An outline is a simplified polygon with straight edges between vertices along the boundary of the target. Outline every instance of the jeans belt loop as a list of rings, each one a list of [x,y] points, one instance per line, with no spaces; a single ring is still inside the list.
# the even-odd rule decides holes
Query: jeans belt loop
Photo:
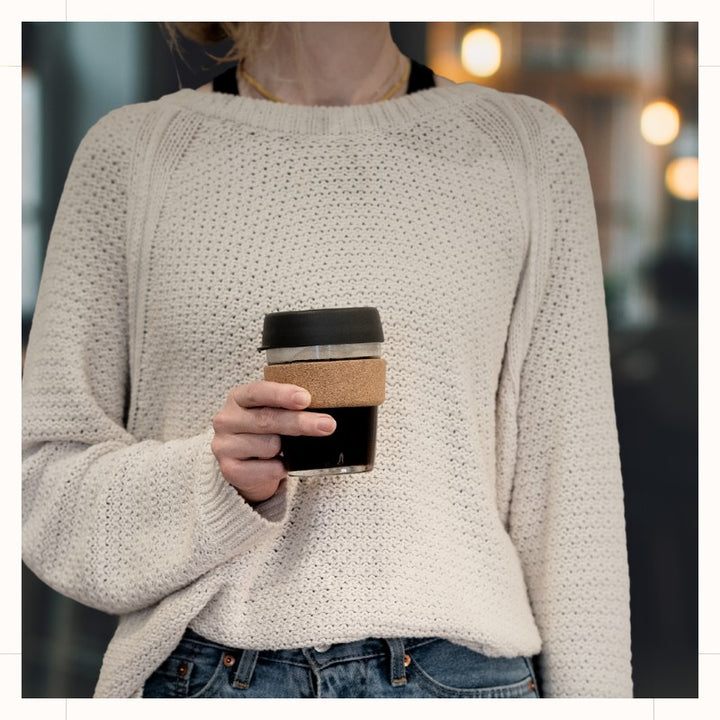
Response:
[[[259,653],[260,652],[256,650],[245,649],[241,652],[233,682],[233,686],[240,689],[248,689],[251,681]]]
[[[386,641],[389,647],[390,653],[390,676],[391,684],[396,687],[403,686],[407,683],[405,664],[405,651],[403,639],[399,638],[387,638]]]

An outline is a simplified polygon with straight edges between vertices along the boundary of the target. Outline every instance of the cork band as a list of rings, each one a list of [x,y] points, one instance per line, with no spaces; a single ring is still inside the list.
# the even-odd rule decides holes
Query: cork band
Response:
[[[381,358],[364,358],[347,360],[298,362],[264,366],[264,380],[295,384],[308,390],[312,397],[310,408],[356,407],[375,406],[382,404],[385,398],[385,360]]]

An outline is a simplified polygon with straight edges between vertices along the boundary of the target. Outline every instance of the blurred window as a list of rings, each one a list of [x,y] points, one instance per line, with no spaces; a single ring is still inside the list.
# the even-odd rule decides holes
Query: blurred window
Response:
[[[41,160],[42,156],[41,117],[41,89],[39,77],[31,70],[23,70],[22,77],[22,313],[24,321],[32,317],[40,278],[42,262],[41,219]]]

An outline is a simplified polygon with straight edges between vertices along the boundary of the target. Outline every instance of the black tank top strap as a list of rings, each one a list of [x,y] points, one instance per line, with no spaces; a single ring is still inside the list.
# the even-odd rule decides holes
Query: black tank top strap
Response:
[[[436,86],[431,69],[411,59],[411,69],[408,81],[408,85],[407,94]],[[212,83],[213,91],[218,92],[235,95],[239,94],[237,82],[236,70],[236,66],[230,66],[220,74],[213,78]]]
[[[408,82],[407,94],[408,94],[436,86],[433,73],[431,69],[411,59],[411,70]]]
[[[239,94],[237,82],[236,69],[237,65],[232,65],[225,70],[219,75],[213,78],[212,85],[214,92],[218,92],[235,95]]]

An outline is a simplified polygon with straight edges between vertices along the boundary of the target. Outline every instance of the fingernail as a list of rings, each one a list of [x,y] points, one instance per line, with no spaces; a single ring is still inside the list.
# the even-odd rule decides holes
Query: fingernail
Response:
[[[311,399],[310,393],[304,390],[298,390],[293,396],[293,402],[299,405],[305,406],[308,405]]]
[[[319,431],[330,434],[332,432],[336,429],[336,421],[332,417],[329,416],[319,419],[316,426]]]

